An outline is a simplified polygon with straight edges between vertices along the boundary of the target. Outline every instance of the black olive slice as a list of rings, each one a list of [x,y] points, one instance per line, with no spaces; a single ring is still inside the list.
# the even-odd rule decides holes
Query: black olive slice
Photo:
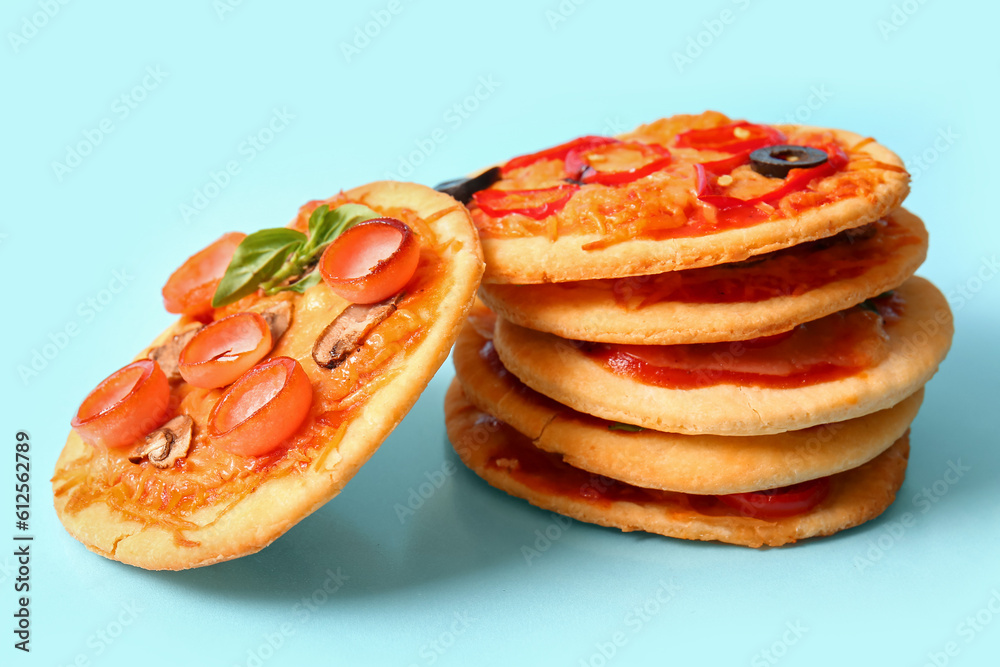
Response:
[[[493,167],[471,178],[465,178],[455,179],[443,182],[433,188],[438,191],[449,195],[464,204],[468,204],[474,194],[489,187],[501,178],[501,167]]]
[[[775,145],[754,150],[750,154],[751,166],[754,171],[767,177],[778,178],[785,178],[791,169],[816,167],[825,163],[828,159],[827,153],[815,148],[797,145]]]

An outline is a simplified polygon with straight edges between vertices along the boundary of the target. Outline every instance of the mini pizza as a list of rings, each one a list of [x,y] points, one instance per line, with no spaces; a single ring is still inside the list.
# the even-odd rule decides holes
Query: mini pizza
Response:
[[[902,208],[881,220],[828,237],[734,263],[641,276],[531,285],[483,284],[479,292],[485,302],[502,317],[517,325],[571,339],[611,343],[662,345],[735,341],[774,335],[873,298],[901,284],[913,274],[927,256],[928,236],[921,220]]]
[[[662,431],[685,434],[766,435],[850,419],[895,406],[930,380],[949,349],[953,333],[952,315],[944,297],[930,282],[915,276],[889,294],[776,335],[744,341],[682,345],[630,345],[573,341],[518,326],[499,318],[493,341],[502,364],[530,388],[578,411],[606,419]]]
[[[457,380],[452,383],[445,398],[445,418],[449,438],[457,454],[469,468],[493,486],[538,507],[590,523],[632,531],[639,530],[687,540],[717,541],[753,547],[780,546],[811,537],[829,535],[878,517],[892,503],[904,479],[909,451],[908,433],[875,458],[858,467],[837,474],[788,487],[748,493],[717,495],[694,495],[635,486],[570,466],[556,454],[545,452],[532,445],[530,439],[502,421],[472,405]]]
[[[163,291],[166,308],[183,316],[132,362],[105,379],[80,405],[52,481],[57,514],[70,534],[99,555],[148,569],[181,569],[206,565],[257,552],[338,493],[405,415],[447,355],[474,296],[485,265],[468,211],[450,197],[416,184],[379,182],[304,205],[290,227],[227,235],[190,258],[170,277]]]
[[[532,154],[518,156],[474,179],[445,187],[467,202],[482,240],[487,263],[484,282],[526,284],[575,281],[649,274],[723,264],[826,237],[879,220],[898,207],[907,194],[909,177],[899,157],[872,140],[846,131],[791,125],[765,125],[733,120],[715,111],[695,116],[677,116],[657,121],[618,138],[586,136]]]
[[[888,409],[849,420],[771,435],[751,436],[682,435],[635,427],[593,417],[568,408],[526,387],[501,364],[489,336],[489,311],[477,304],[470,315],[470,323],[463,328],[453,352],[456,375],[465,396],[475,407],[507,424],[541,450],[557,454],[572,467],[637,487],[703,495],[744,493],[791,486],[857,468],[883,453],[907,432],[922,402],[923,389]]]

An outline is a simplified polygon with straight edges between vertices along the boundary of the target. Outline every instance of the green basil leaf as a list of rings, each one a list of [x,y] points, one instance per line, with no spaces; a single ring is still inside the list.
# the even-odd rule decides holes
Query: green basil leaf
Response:
[[[315,238],[317,229],[321,224],[323,219],[326,215],[329,209],[328,204],[322,204],[315,209],[310,216],[308,223],[308,231],[310,239]]]
[[[338,236],[350,227],[366,220],[381,217],[378,213],[364,205],[348,203],[331,210],[326,210],[314,219],[311,215],[309,223],[310,236],[308,246],[309,254],[316,254]],[[326,204],[317,208],[316,211],[326,208]]]
[[[613,422],[608,425],[608,429],[614,431],[637,432],[644,431],[643,427],[638,426],[630,424],[621,423]]]
[[[307,237],[300,232],[286,228],[263,229],[247,236],[237,247],[233,257],[214,295],[212,305],[217,308],[233,302],[254,292],[260,284],[275,275],[282,267],[289,255],[300,249],[307,242]]]
[[[322,278],[318,270],[314,270],[303,278],[283,288],[283,290],[288,290],[300,293],[304,293],[309,288],[321,282]]]

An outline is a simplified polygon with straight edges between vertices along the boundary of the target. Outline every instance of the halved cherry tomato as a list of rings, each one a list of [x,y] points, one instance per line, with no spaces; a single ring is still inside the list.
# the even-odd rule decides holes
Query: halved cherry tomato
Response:
[[[208,388],[222,387],[231,383],[256,364],[270,352],[273,342],[269,327],[265,319],[257,313],[241,312],[216,321],[199,330],[181,351],[178,362],[179,371],[184,380],[197,387]]]
[[[209,419],[209,437],[213,446],[241,456],[260,456],[275,449],[296,432],[308,414],[312,403],[313,392],[311,382],[298,362],[288,357],[275,357],[246,372],[227,389],[212,410]]]
[[[584,136],[554,147],[534,153],[513,158],[503,165],[502,172],[507,173],[515,169],[521,168],[542,160],[560,160],[565,159],[568,153],[573,150],[585,150],[605,145],[619,143],[618,139],[600,136]]]
[[[217,287],[231,260],[236,248],[247,235],[237,232],[232,232],[224,235],[209,246],[188,258],[170,277],[162,289],[165,307],[168,312],[187,315],[199,319],[205,319],[212,311],[211,302]]]
[[[352,227],[335,239],[325,250],[320,260],[318,268],[326,284],[337,294],[354,303],[367,304],[380,302],[400,291],[410,280],[414,274],[419,260],[419,240],[407,225],[397,219],[384,217],[371,219]]]
[[[645,144],[637,142],[619,142],[600,146],[573,149],[565,156],[565,171],[568,177],[583,183],[594,183],[611,186],[628,183],[658,171],[670,164],[672,154],[665,148],[656,144]],[[635,163],[635,153],[641,153],[647,161],[639,166],[617,170],[614,166],[615,160],[625,157],[628,163]]]
[[[168,412],[170,393],[168,380],[156,361],[145,359],[132,363],[120,369],[101,382],[84,400],[70,423],[84,441],[93,446],[113,448],[130,446],[138,439],[162,425],[166,420]]]
[[[829,492],[829,478],[821,478],[785,487],[762,491],[722,495],[716,496],[720,501],[737,510],[744,516],[766,520],[778,519],[805,513],[811,510],[824,500]]]
[[[785,141],[785,135],[775,128],[769,126],[752,124],[745,121],[740,121],[714,128],[689,130],[676,136],[675,145],[681,147],[732,153],[749,152],[758,148],[781,143]]]
[[[484,212],[493,217],[499,217],[516,213],[538,220],[545,218],[560,211],[579,188],[579,186],[567,184],[551,188],[528,190],[507,190],[487,189],[474,194],[473,199]]]

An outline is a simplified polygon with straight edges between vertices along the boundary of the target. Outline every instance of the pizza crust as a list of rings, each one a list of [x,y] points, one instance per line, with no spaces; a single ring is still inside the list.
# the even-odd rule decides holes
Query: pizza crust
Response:
[[[880,170],[882,181],[870,191],[805,211],[794,217],[766,221],[748,227],[695,236],[659,240],[641,239],[627,240],[601,249],[585,250],[583,246],[603,239],[600,234],[564,234],[553,240],[539,236],[520,238],[482,238],[487,265],[483,281],[489,283],[534,284],[651,274],[728,263],[825,237],[878,220],[899,207],[909,192],[909,174],[884,169],[874,165],[866,168]],[[878,162],[904,169],[903,162],[895,153],[875,142],[869,142],[858,150]],[[852,132],[802,126],[778,126],[799,131],[831,131],[842,146],[859,145],[865,138]]]
[[[585,414],[671,433],[730,435],[766,435],[850,419],[894,406],[925,384],[933,375],[949,349],[953,333],[952,315],[945,297],[929,282],[916,276],[897,289],[906,302],[903,318],[887,328],[890,340],[888,357],[875,367],[843,379],[791,389],[779,389],[723,384],[684,390],[661,388],[614,374],[579,350],[572,342],[498,320],[494,340],[501,362],[527,386]]]
[[[336,495],[407,413],[447,355],[473,300],[484,267],[479,242],[466,210],[449,197],[412,183],[377,182],[348,191],[345,196],[379,210],[408,207],[424,220],[443,243],[438,253],[446,265],[431,323],[418,341],[385,370],[392,377],[351,416],[341,438],[321,444],[311,451],[312,458],[304,469],[296,468],[283,477],[267,479],[237,502],[209,505],[182,517],[190,526],[178,530],[130,517],[100,501],[73,512],[67,509],[72,485],[61,483],[57,477],[73,469],[87,473],[97,469],[95,452],[72,431],[56,465],[55,510],[69,533],[95,553],[142,568],[176,570],[207,565],[257,552]],[[286,354],[300,360],[315,385],[323,379],[311,358],[309,335],[284,337],[271,354]],[[298,308],[323,308],[333,297],[315,296],[326,286],[320,285],[295,298]],[[331,309],[323,320],[309,319],[309,326],[320,329],[339,312]],[[178,322],[158,337],[153,345],[166,341],[183,323]]]
[[[467,324],[458,337],[452,356],[458,380],[467,399],[479,409],[493,415],[527,437],[537,448],[561,455],[570,466],[642,487],[696,494],[727,494],[787,486],[856,468],[882,453],[907,431],[923,400],[923,388],[894,407],[846,421],[772,435],[748,436],[682,435],[649,430],[630,432],[609,429],[610,422],[579,413],[529,389],[501,365],[491,344]]]
[[[927,256],[928,236],[921,220],[903,208],[889,215],[919,239],[919,243],[901,246],[886,262],[871,266],[860,276],[830,283],[804,293],[777,297],[758,302],[710,303],[693,303],[662,301],[633,310],[617,304],[610,286],[588,287],[586,283],[574,283],[570,289],[559,283],[528,285],[483,284],[480,289],[481,298],[499,315],[517,325],[571,339],[610,343],[659,345],[732,341],[772,335],[789,330],[800,324],[843,310],[901,284],[914,273]]]
[[[904,480],[909,450],[908,436],[904,435],[887,450],[864,465],[830,477],[830,491],[826,499],[808,513],[771,521],[735,515],[711,516],[694,511],[684,503],[611,500],[559,493],[538,485],[529,485],[514,477],[508,469],[491,464],[496,457],[507,450],[511,442],[531,445],[516,430],[474,407],[466,398],[456,380],[449,389],[445,400],[446,422],[449,439],[458,455],[467,466],[491,485],[513,496],[525,499],[533,505],[586,522],[620,529],[626,532],[639,530],[687,540],[717,541],[753,547],[780,546],[811,537],[829,535],[878,517],[893,501]]]

